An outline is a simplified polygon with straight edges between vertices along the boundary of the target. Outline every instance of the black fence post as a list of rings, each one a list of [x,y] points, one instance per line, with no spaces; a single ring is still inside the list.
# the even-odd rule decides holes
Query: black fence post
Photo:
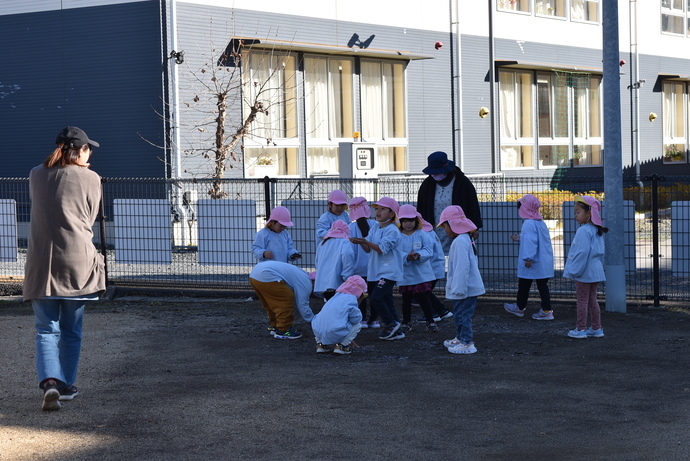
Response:
[[[263,181],[264,187],[264,198],[266,213],[266,219],[268,220],[272,208],[271,203],[270,179],[270,178],[266,176],[258,181]]]
[[[106,242],[106,220],[104,204],[103,184],[105,181],[105,179],[101,178],[101,197],[99,209],[99,213],[100,245],[101,252],[103,256],[104,260],[104,266],[106,288],[109,285],[108,268],[107,247]]]
[[[660,263],[659,240],[659,214],[658,191],[658,182],[665,180],[665,178],[654,173],[650,176],[646,176],[643,180],[652,182],[651,196],[652,216],[652,228],[653,246],[652,250],[653,266],[653,304],[656,308],[660,306]]]

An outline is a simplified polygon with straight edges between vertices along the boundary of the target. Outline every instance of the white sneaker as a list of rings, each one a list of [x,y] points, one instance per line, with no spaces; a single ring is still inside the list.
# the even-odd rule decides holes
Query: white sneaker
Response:
[[[319,353],[327,353],[331,352],[332,348],[331,350],[330,346],[317,342],[317,348],[316,352]]]
[[[519,309],[517,305],[518,304],[505,303],[504,305],[504,309],[508,312],[520,318],[524,316],[526,309]]]
[[[588,337],[599,338],[604,337],[604,335],[603,328],[598,329],[594,330],[591,326],[586,330],[586,336]]]
[[[445,340],[443,344],[445,348],[446,347],[447,348],[459,345],[461,343],[459,339],[455,338],[447,340]]]
[[[477,350],[473,343],[467,344],[461,343],[452,347],[448,347],[448,351],[454,354],[472,354],[477,352]]]
[[[360,324],[362,329],[366,329],[369,328],[368,322],[366,321],[361,321],[361,323]]]
[[[377,321],[373,321],[369,322],[368,328],[370,328],[375,329],[380,328],[380,323]]]
[[[544,320],[548,321],[550,320],[554,320],[553,311],[553,310],[549,311],[548,313],[543,311],[541,308],[539,312],[532,315],[532,318],[536,320]]]

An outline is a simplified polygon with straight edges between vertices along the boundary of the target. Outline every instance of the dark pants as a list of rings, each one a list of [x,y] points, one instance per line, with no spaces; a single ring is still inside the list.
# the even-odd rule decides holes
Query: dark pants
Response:
[[[370,305],[368,298],[363,299],[359,305],[362,316],[362,320],[370,322],[376,321],[378,319],[378,315],[373,305]],[[375,287],[376,283],[369,283],[366,278],[363,279],[367,282],[367,290],[370,296]],[[370,306],[369,312],[369,316],[367,318],[367,307]]]
[[[432,294],[430,290],[426,292],[414,294],[410,292],[404,292],[401,294],[402,298],[402,323],[407,324],[411,324],[411,306],[413,298],[418,302],[427,320],[427,324],[433,322],[433,311],[431,298]]]
[[[529,279],[518,278],[518,282],[517,305],[519,309],[525,309],[528,300],[531,287],[533,280]],[[548,286],[548,278],[546,279],[536,279],[537,286],[541,299],[541,306],[542,310],[547,311],[551,310],[550,297],[550,292]]]
[[[393,288],[396,282],[388,279],[382,279],[376,282],[373,282],[373,289],[372,289],[369,297],[372,308],[376,311],[385,325],[390,326],[398,322],[398,316],[393,297]]]

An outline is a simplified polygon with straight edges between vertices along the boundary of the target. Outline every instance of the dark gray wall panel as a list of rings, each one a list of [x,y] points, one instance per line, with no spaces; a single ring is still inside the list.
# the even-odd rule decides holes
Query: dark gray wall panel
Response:
[[[162,107],[162,73],[158,2],[153,1],[101,7],[71,9],[0,17],[0,42],[5,50],[3,64],[0,69],[0,129],[5,140],[4,152],[23,152],[5,164],[2,175],[24,177],[52,151],[56,134],[64,125],[78,125],[102,145],[91,158],[92,169],[103,176],[126,176],[159,177],[164,175],[163,152],[142,140],[140,134],[155,143],[162,144],[163,122],[154,112]]]

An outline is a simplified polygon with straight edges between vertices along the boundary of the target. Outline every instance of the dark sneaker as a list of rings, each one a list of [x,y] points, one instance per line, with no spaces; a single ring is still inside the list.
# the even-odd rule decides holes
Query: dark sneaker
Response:
[[[60,393],[57,388],[57,385],[55,381],[50,380],[44,384],[44,392],[42,410],[45,411],[55,411],[60,410],[61,406],[59,401]]]
[[[380,339],[386,340],[392,337],[401,327],[401,323],[397,322],[396,322],[394,326],[385,328],[385,329],[380,333],[379,338]]]
[[[274,337],[277,339],[298,339],[302,337],[302,333],[298,331],[293,328],[288,329],[290,330],[282,331],[282,332],[277,330]]]
[[[434,322],[427,324],[427,330],[432,333],[438,332],[438,327]]]
[[[405,338],[405,334],[401,331],[403,330],[397,330],[397,331],[393,333],[393,335],[384,339],[391,341]]]
[[[352,350],[350,345],[335,344],[333,351],[334,353],[344,355],[351,354]]]
[[[444,313],[440,314],[440,320],[449,319],[447,318],[451,318],[455,315],[453,313],[447,310]]]
[[[271,336],[275,336],[277,330],[276,329],[274,326],[270,326],[269,324],[268,329],[268,331]]]
[[[406,333],[412,330],[412,328],[409,324],[405,323],[402,323],[400,329],[404,332]]]
[[[78,395],[78,391],[76,387],[77,386],[67,386],[59,391],[60,393],[59,400],[62,401],[67,401],[71,400]]]
[[[317,348],[316,352],[319,353],[327,353],[331,352],[331,350],[330,346],[317,342]]]
[[[421,317],[417,319],[418,324],[419,323],[429,323],[429,322],[426,317]],[[434,315],[433,319],[431,321],[435,322],[439,322],[441,321],[441,317],[438,315]]]

